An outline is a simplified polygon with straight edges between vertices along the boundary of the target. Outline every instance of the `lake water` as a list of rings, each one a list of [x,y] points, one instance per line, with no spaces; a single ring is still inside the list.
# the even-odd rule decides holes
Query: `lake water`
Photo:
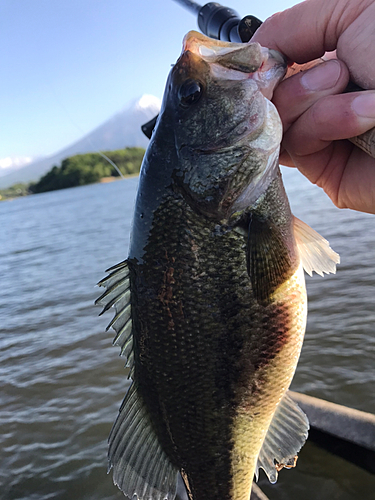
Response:
[[[111,344],[113,332],[104,333],[112,314],[97,318],[99,310],[92,305],[100,290],[94,284],[104,276],[104,270],[127,257],[132,210],[138,179],[131,178],[119,182],[86,186],[22,198],[0,204],[0,275],[2,279],[0,350],[0,499],[5,500],[45,500],[49,499],[112,500],[125,498],[112,483],[111,475],[106,474],[106,439],[128,385],[123,361]],[[326,237],[341,256],[341,263],[336,276],[308,278],[309,316],[305,344],[292,388],[327,400],[375,413],[375,295],[374,291],[375,245],[374,216],[336,209],[320,190],[311,185],[296,172],[287,169],[284,174],[294,213]],[[308,442],[301,453],[297,468],[292,471],[283,471],[276,486],[268,485],[263,475],[260,484],[270,499],[316,500],[364,500],[372,498],[375,487],[374,476],[320,449]]]

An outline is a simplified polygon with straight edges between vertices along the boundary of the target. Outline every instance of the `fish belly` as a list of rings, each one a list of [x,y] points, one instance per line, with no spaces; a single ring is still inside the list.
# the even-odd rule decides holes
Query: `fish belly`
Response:
[[[244,400],[244,404],[239,404],[233,425],[233,438],[234,444],[232,456],[232,465],[233,481],[232,498],[236,500],[248,500],[257,463],[257,458],[276,408],[291,383],[297,364],[302,346],[307,314],[307,303],[302,265],[300,266],[290,279],[281,286],[275,293],[275,302],[264,316],[269,318],[268,329],[275,332],[275,340],[270,342],[268,349],[277,351],[274,357],[259,375],[261,389],[255,398],[256,390],[251,395],[251,389]],[[284,327],[287,332],[287,341],[282,343],[280,332]]]

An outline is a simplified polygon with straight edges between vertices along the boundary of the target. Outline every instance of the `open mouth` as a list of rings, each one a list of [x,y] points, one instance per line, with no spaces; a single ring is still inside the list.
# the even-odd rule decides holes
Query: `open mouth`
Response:
[[[211,73],[215,78],[229,80],[244,80],[251,79],[256,81],[259,89],[266,98],[271,99],[275,85],[284,77],[287,67],[287,62],[283,55],[277,51],[268,49],[261,46],[257,43],[237,43],[225,42],[209,38],[195,31],[191,31],[185,36],[183,44],[183,52],[189,51],[199,56],[210,65]]]

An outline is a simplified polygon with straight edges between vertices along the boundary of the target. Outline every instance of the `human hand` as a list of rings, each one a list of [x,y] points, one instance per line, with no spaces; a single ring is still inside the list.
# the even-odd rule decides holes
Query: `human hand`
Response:
[[[375,213],[375,160],[345,139],[355,136],[375,127],[375,90],[353,93],[341,94],[350,78],[363,88],[375,89],[375,39],[375,2],[371,0],[308,0],[283,12],[276,14],[264,22],[252,39],[264,46],[278,50],[291,60],[302,64],[323,56],[326,51],[336,50],[336,58],[286,79],[276,88],[273,99],[282,119],[284,130],[280,160],[282,164],[296,167],[312,182],[323,188],[337,207]]]

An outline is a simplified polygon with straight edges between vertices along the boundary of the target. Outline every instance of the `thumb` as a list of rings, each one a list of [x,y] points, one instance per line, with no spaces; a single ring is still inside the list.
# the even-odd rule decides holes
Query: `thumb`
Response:
[[[278,13],[267,19],[257,31],[251,41],[257,42],[266,47],[278,50],[293,62],[304,63],[323,56],[325,52],[334,50],[338,48],[338,57],[350,67],[350,62],[348,58],[354,59],[354,43],[358,45],[359,37],[367,35],[367,41],[373,31],[372,25],[375,13],[375,3],[371,0],[364,0],[360,2],[344,0],[307,0],[282,12]],[[363,47],[359,46],[356,50],[364,52]],[[366,60],[372,60],[368,56]]]

